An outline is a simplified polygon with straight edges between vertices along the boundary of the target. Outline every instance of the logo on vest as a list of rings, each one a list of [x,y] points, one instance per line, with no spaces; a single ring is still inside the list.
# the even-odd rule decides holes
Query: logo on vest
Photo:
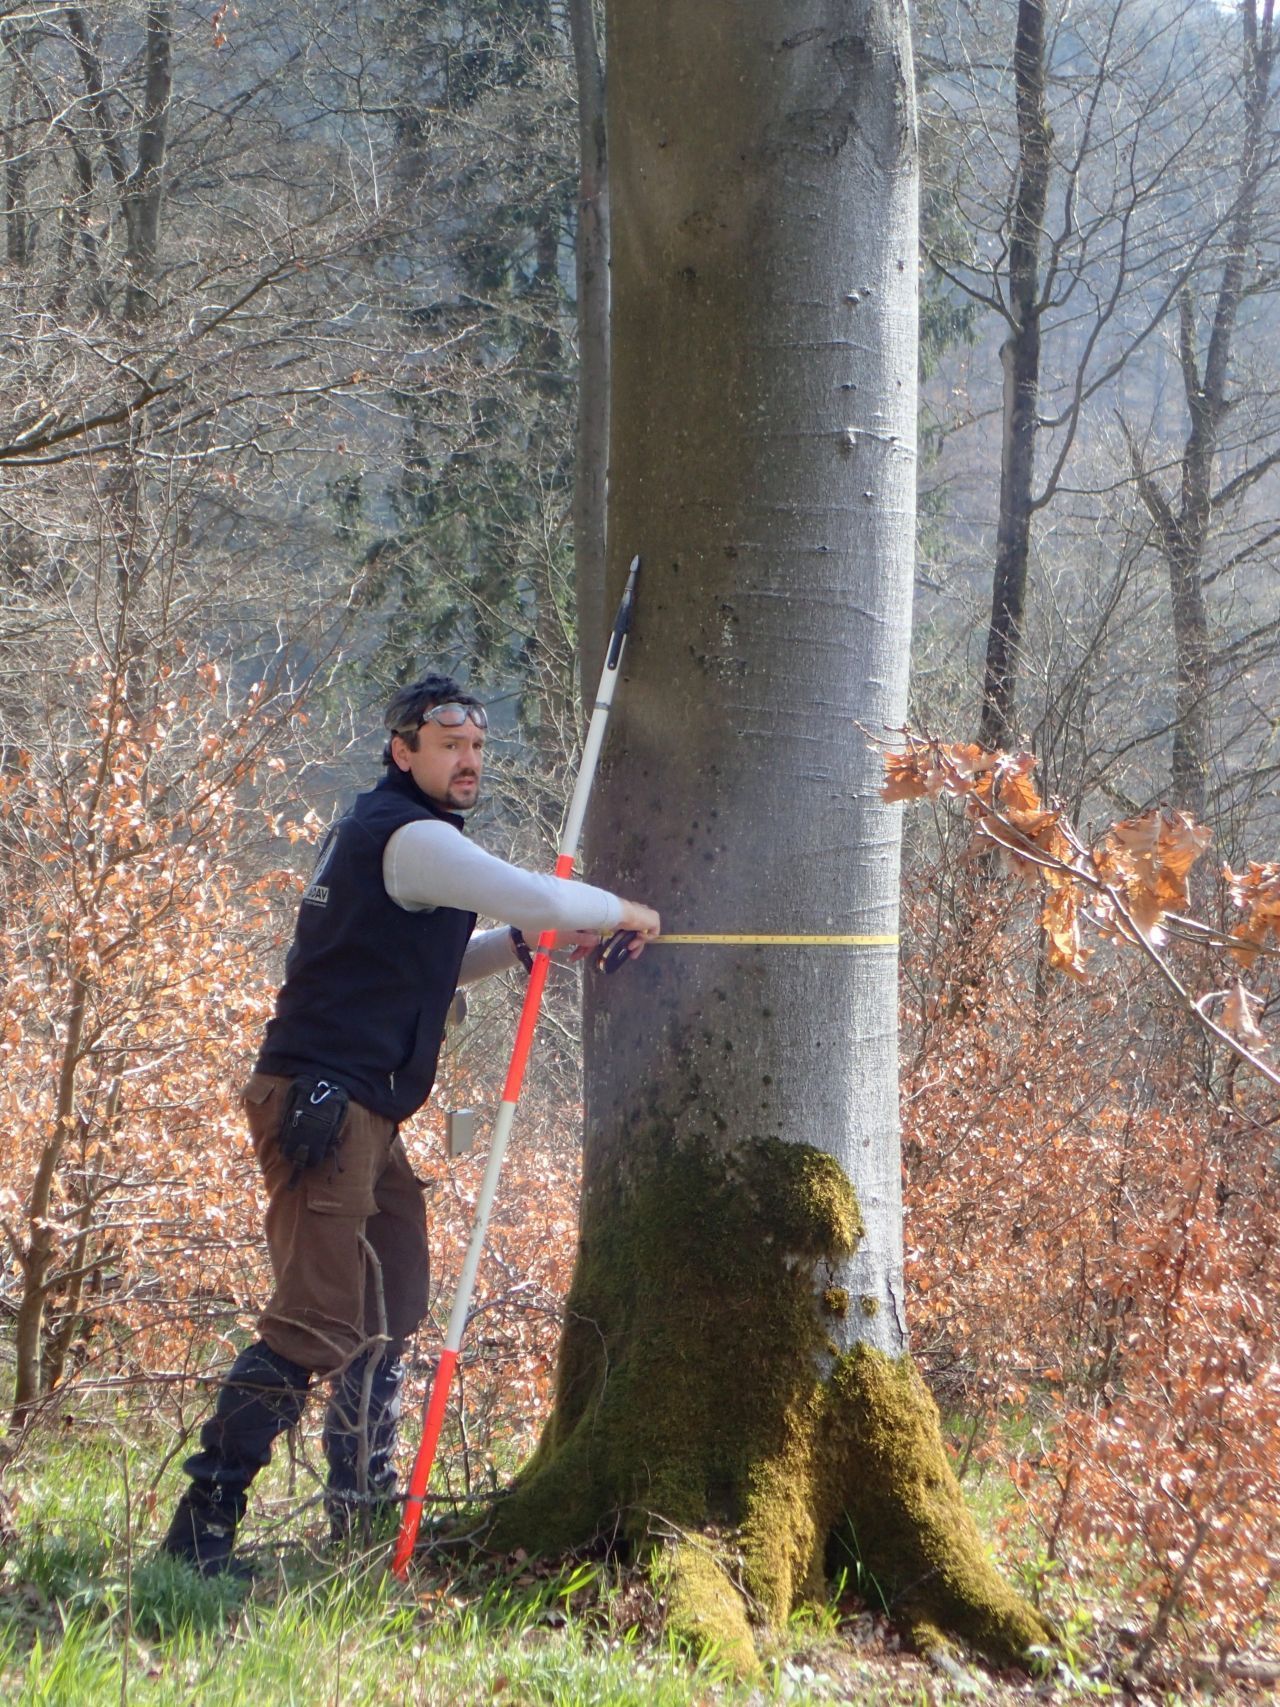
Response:
[[[321,847],[312,875],[311,881],[304,891],[302,898],[303,902],[319,906],[327,906],[330,894],[329,886],[318,881],[324,874],[335,850],[339,825],[331,826]]]

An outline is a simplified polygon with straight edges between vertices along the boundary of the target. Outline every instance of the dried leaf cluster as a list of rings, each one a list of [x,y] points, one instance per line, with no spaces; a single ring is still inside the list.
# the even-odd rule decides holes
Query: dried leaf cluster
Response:
[[[1044,800],[1034,780],[1035,756],[992,751],[974,743],[945,743],[907,733],[905,750],[886,754],[883,798],[893,802],[941,798],[958,804],[973,831],[971,853],[996,852],[1005,870],[1041,894],[1040,920],[1048,966],[1083,981],[1095,949],[1085,936],[1139,948],[1163,969],[1198,1018],[1239,1041],[1241,1055],[1259,1067],[1255,1052],[1268,1046],[1257,1020],[1262,1001],[1236,977],[1228,987],[1193,997],[1182,989],[1161,957],[1171,927],[1189,929],[1208,941],[1215,933],[1187,917],[1191,871],[1212,840],[1212,832],[1182,811],[1160,806],[1112,824],[1091,843],[1082,838],[1060,807]],[[1250,863],[1244,874],[1222,869],[1229,896],[1241,918],[1216,939],[1239,965],[1247,967],[1280,931],[1280,865]],[[1207,1009],[1221,1002],[1219,1027],[1207,1018]]]
[[[955,800],[971,830],[959,852],[941,835],[934,865],[908,879],[902,1012],[908,1264],[915,1350],[957,1426],[957,1459],[966,1476],[1010,1472],[1026,1504],[1007,1530],[1010,1548],[1028,1517],[1037,1536],[1024,1564],[1109,1615],[1127,1656],[1155,1664],[1275,1649],[1280,1572],[1280,1158],[1274,1078],[1256,1053],[1265,1040],[1259,1018],[1278,997],[1273,946],[1277,866],[1224,874],[1230,928],[1199,927],[1187,914],[1188,879],[1208,837],[1182,814],[1156,810],[1114,825],[1086,845],[1056,807],[1039,799],[1028,760],[915,741],[887,767],[896,798]],[[1097,953],[1084,978],[1085,932],[1130,952]],[[996,848],[1014,883],[1001,883],[974,853]],[[1034,885],[1042,905],[1030,930],[1023,898]],[[1249,966],[1252,990],[1220,977]],[[1044,978],[1050,965],[1074,976]]]

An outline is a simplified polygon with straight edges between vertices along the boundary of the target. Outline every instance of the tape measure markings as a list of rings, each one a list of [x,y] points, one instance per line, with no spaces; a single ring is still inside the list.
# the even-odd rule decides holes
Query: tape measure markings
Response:
[[[814,935],[690,934],[663,934],[648,940],[647,946],[674,945],[758,945],[781,946],[855,946],[878,947],[898,946],[900,940],[898,934],[872,935]]]

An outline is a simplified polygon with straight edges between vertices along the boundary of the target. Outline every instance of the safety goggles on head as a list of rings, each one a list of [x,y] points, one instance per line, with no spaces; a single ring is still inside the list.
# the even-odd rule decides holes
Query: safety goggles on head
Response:
[[[418,721],[418,728],[433,722],[445,728],[461,728],[469,718],[479,730],[487,730],[488,718],[484,707],[479,705],[464,705],[457,702],[446,702],[429,708],[422,713]]]

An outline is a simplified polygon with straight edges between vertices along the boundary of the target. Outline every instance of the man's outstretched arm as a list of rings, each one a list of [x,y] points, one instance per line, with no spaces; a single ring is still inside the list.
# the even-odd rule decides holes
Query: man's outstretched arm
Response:
[[[564,939],[558,947],[591,947],[594,941],[619,929],[639,931],[634,950],[638,953],[646,937],[658,934],[660,920],[654,910],[589,884],[529,871],[493,856],[466,839],[453,826],[440,821],[419,821],[402,827],[389,839],[383,861],[384,882],[390,897],[409,911],[444,905],[501,919],[518,927],[532,942],[544,931],[553,930]],[[468,983],[517,963],[509,931],[478,932],[469,945],[460,980]]]

